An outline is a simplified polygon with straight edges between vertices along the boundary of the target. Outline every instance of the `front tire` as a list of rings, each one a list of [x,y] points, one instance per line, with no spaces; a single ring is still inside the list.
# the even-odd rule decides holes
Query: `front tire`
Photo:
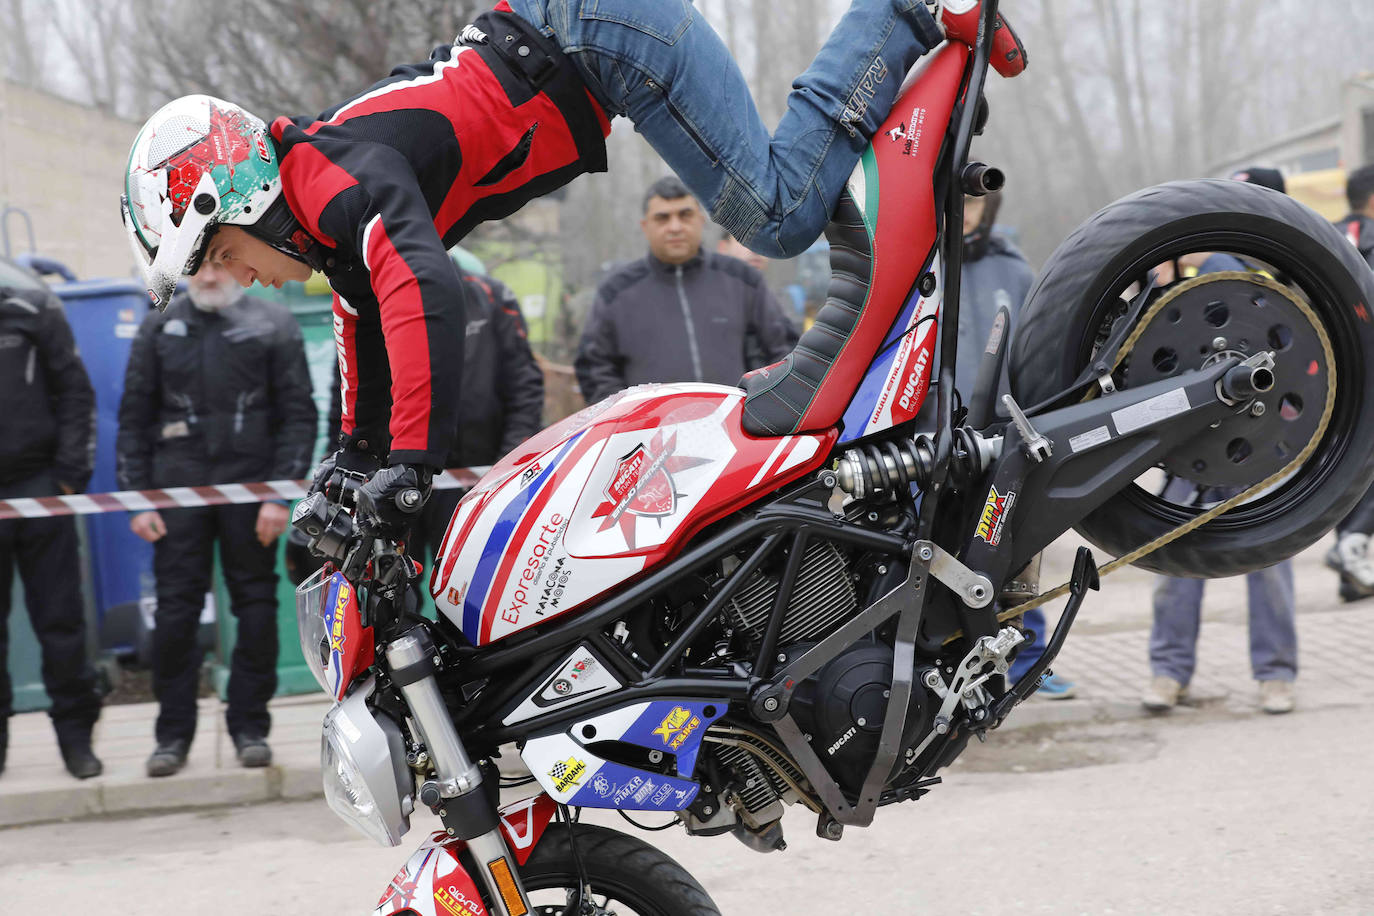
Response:
[[[1137,561],[1137,565],[1173,576],[1212,577],[1234,575],[1273,565],[1307,547],[1337,524],[1369,487],[1374,473],[1374,399],[1364,396],[1374,358],[1374,275],[1352,246],[1324,219],[1284,194],[1236,181],[1207,180],[1171,183],[1142,191],[1109,205],[1084,224],[1050,256],[1021,314],[1020,329],[1012,347],[1009,372],[1013,394],[1027,408],[1063,393],[1088,363],[1125,311],[1123,296],[1155,266],[1194,252],[1230,252],[1280,278],[1313,308],[1333,343],[1337,386],[1333,414],[1317,448],[1306,462],[1279,485]],[[1086,539],[1119,557],[1197,517],[1202,507],[1177,504],[1137,482],[1115,494],[1075,526]],[[1129,373],[1117,373],[1118,387],[1129,387]],[[1180,363],[1175,374],[1199,367]]]
[[[720,912],[702,886],[671,857],[640,839],[597,825],[577,824],[575,828],[579,856],[599,912],[612,911],[619,916],[720,916]],[[571,898],[566,895],[577,885],[577,869],[565,824],[552,823],[520,874],[531,899],[532,911],[537,916],[555,916],[564,912]]]

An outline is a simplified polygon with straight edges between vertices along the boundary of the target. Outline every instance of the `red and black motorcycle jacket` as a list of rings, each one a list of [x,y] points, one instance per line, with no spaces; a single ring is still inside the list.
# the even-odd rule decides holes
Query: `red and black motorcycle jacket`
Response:
[[[441,467],[454,445],[465,336],[462,280],[446,251],[481,221],[502,218],[587,171],[604,171],[609,121],[566,55],[511,11],[504,1],[463,33],[460,44],[437,50],[426,63],[397,67],[388,78],[317,118],[279,118],[270,126],[280,157],[284,196],[295,217],[324,250],[317,256],[335,293],[334,320],[343,384],[342,435],[351,449],[370,453],[387,463]]]

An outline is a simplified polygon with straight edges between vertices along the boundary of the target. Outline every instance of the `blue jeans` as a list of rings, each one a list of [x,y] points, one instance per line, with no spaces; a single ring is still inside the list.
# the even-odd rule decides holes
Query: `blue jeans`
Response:
[[[1294,680],[1297,673],[1297,647],[1294,584],[1291,560],[1247,575],[1250,656],[1253,675],[1256,680]],[[1205,580],[1160,577],[1154,592],[1154,620],[1150,640],[1150,658],[1152,673],[1156,676],[1167,676],[1186,686],[1191,680],[1196,666],[1196,649],[1201,617],[1201,605]]]
[[[1250,653],[1253,676],[1258,680],[1294,680],[1297,672],[1297,647],[1294,582],[1291,561],[1284,562],[1247,575]],[[1196,665],[1196,648],[1201,618],[1201,604],[1206,580],[1159,577],[1153,596],[1154,619],[1150,639],[1150,662],[1153,675],[1169,677],[1184,685],[1190,684]],[[1177,502],[1187,500],[1197,486],[1186,480],[1174,478],[1163,493],[1164,498]],[[1238,489],[1213,487],[1196,494],[1202,504],[1236,495]]]
[[[721,39],[687,0],[510,0],[515,13],[554,39],[578,66],[591,91],[612,115],[625,115],[705,205],[712,218],[750,248],[768,257],[797,256],[820,236],[854,167],[894,102],[908,69],[943,37],[921,0],[855,0],[807,71],[795,81],[786,112],[772,136],[762,123],[742,74]]]
[[[1024,612],[1022,620],[1023,628],[1033,631],[1034,635],[1030,644],[1022,647],[1011,664],[1007,676],[1009,684],[1014,685],[1043,654],[1047,646],[1046,621],[1042,610],[1037,608]]]

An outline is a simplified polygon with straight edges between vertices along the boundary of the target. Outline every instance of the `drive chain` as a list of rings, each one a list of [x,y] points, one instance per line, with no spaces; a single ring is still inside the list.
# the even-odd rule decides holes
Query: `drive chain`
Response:
[[[1168,305],[1187,292],[1209,283],[1237,279],[1263,286],[1282,296],[1305,317],[1317,333],[1328,370],[1326,397],[1319,423],[1314,434],[1293,460],[1275,473],[1172,530],[1101,567],[1098,576],[1105,576],[1140,559],[1209,522],[1243,502],[1277,484],[1304,464],[1313,454],[1325,433],[1334,409],[1337,387],[1335,355],[1327,329],[1313,308],[1285,286],[1265,275],[1241,271],[1210,273],[1178,284],[1149,306],[1116,355],[1110,371],[1118,369],[1149,325]],[[1025,613],[1069,592],[1071,583],[1066,583],[999,613],[998,620],[1005,621]]]

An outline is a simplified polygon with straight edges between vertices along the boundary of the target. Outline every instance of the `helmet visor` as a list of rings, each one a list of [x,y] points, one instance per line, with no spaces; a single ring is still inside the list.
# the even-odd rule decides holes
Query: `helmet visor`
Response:
[[[174,225],[171,199],[163,198],[159,205],[160,218],[149,220],[146,213],[136,217],[132,209],[139,205],[124,194],[121,198],[122,215],[134,258],[143,275],[150,301],[159,311],[165,311],[180,279],[193,273],[201,266],[210,239],[217,225],[217,205],[208,207],[209,213],[201,213],[197,207],[187,208],[178,227]],[[208,195],[217,201],[218,196],[213,179],[208,173],[203,176],[195,193]],[[176,228],[170,238],[147,231],[150,225]]]

